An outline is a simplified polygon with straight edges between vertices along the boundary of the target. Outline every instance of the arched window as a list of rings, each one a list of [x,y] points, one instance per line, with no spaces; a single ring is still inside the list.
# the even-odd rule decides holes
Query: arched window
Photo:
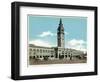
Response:
[[[64,51],[62,51],[62,54],[64,54]]]
[[[32,49],[28,49],[31,51],[32,51]]]
[[[39,58],[39,56],[36,57]]]
[[[67,55],[64,56],[67,57]]]
[[[67,52],[64,53],[67,55]]]
[[[28,57],[31,59],[32,59],[32,56]]]
[[[45,50],[44,51],[45,53]]]
[[[51,52],[53,53],[55,51],[52,50]]]
[[[40,48],[40,53],[42,53],[42,50]]]
[[[44,51],[47,52],[47,50]]]
[[[35,56],[33,56],[33,59],[35,59]]]
[[[34,51],[33,55],[37,54],[35,53]]]
[[[42,58],[41,54],[40,57],[41,58]]]

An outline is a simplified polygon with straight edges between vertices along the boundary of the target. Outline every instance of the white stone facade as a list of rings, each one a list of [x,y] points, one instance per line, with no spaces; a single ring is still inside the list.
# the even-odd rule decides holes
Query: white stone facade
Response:
[[[54,59],[55,57],[55,52],[54,48],[44,47],[39,46],[35,46],[31,44],[29,46],[29,54],[30,58],[41,59],[47,58],[50,59]]]
[[[75,50],[76,49],[62,48],[57,47],[53,48],[45,47],[35,46],[31,44],[29,46],[29,57],[35,59],[41,59],[41,60],[46,58],[49,59],[65,59],[63,58],[68,59],[70,59],[72,57],[83,55],[85,54],[81,51]]]

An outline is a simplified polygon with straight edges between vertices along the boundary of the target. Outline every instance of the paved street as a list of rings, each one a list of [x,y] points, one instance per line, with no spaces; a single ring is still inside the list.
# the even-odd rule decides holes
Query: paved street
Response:
[[[86,63],[86,59],[77,59],[75,58],[71,60],[65,59],[55,60],[57,59],[53,60],[40,60],[30,59],[29,63],[30,65],[34,65],[47,64],[67,64],[80,63]]]

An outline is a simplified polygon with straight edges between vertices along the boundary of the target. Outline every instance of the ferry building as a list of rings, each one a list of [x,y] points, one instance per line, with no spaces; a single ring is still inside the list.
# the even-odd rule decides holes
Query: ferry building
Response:
[[[66,59],[64,58],[72,60],[74,57],[78,57],[78,56],[80,57],[84,56],[84,52],[83,51],[75,50],[76,49],[65,48],[65,38],[64,27],[63,26],[62,19],[60,19],[57,31],[57,47],[49,47],[37,46],[33,44],[29,44],[29,58],[36,59],[44,60],[42,59],[46,60],[51,59],[51,60],[56,59]]]

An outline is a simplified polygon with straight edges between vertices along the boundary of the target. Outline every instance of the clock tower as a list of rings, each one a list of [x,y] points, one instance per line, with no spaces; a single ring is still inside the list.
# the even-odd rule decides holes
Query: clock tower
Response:
[[[58,47],[64,48],[65,47],[64,34],[64,28],[62,23],[62,19],[60,19],[59,24],[57,31],[57,43]]]

